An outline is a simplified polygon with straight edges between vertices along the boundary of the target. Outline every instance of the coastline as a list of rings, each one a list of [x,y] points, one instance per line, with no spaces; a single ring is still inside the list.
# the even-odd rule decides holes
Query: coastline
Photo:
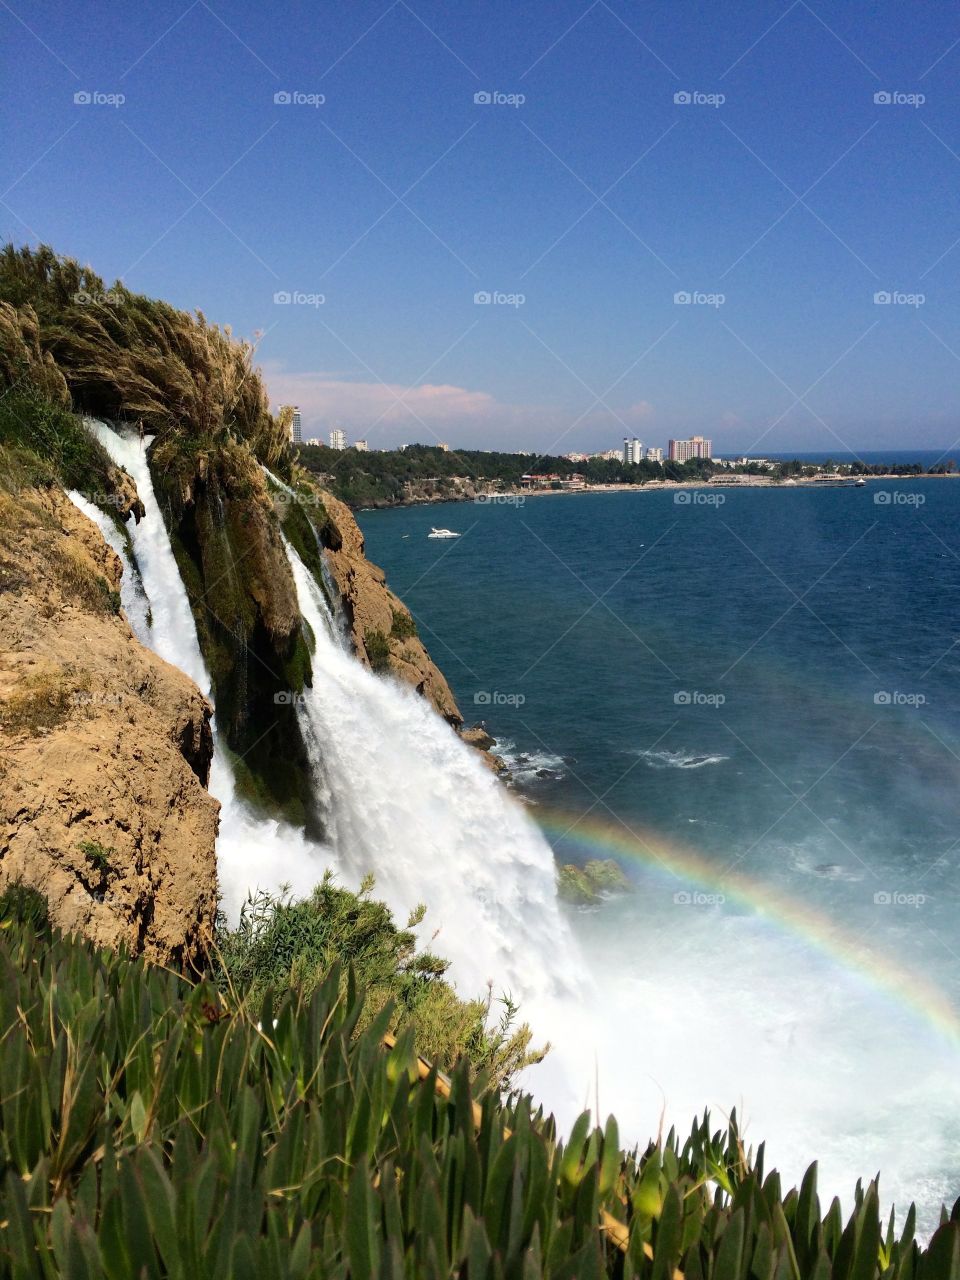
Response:
[[[692,489],[704,489],[724,492],[757,488],[785,491],[818,489],[822,490],[856,487],[851,485],[829,485],[812,478],[795,478],[792,482],[772,479],[764,476],[743,476],[734,482],[716,483],[711,480],[657,481],[641,484],[624,483],[585,485],[577,488],[555,489],[551,488],[519,489],[515,488],[456,495],[415,496],[396,501],[382,502],[367,506],[350,507],[353,511],[364,512],[450,504],[511,505],[517,498],[554,497],[629,492],[675,492]],[[921,480],[943,480],[960,479],[959,471],[948,473],[921,472],[915,475],[899,475],[895,473],[884,473],[862,477],[868,485],[874,482],[900,483]]]

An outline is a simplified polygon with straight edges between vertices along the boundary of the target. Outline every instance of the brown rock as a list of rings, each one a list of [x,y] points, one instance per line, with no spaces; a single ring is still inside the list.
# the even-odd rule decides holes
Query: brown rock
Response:
[[[212,752],[209,704],[188,678],[137,643],[117,605],[121,565],[96,528],[60,491],[25,490],[15,500],[0,492],[0,860],[0,889],[17,881],[46,895],[54,924],[111,947],[121,944],[167,964],[190,965],[210,940],[217,903],[215,847],[219,805],[206,789]]]
[[[496,744],[496,740],[483,728],[479,726],[471,728],[465,728],[461,730],[461,736],[464,741],[482,751],[488,751]]]

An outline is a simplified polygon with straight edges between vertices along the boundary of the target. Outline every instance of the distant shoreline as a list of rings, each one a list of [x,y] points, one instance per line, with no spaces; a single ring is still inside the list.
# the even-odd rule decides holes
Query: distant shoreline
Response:
[[[825,490],[858,487],[850,484],[826,484],[813,478],[792,478],[786,481],[760,476],[746,476],[734,482],[716,483],[709,480],[653,481],[643,484],[625,483],[586,485],[576,488],[557,489],[549,488],[497,490],[468,495],[420,496],[352,508],[360,512],[387,510],[421,506],[435,506],[451,504],[510,505],[515,498],[572,496],[585,494],[659,492],[676,492],[689,489],[706,489],[725,493],[741,489],[798,490]],[[921,480],[947,480],[960,478],[960,471],[949,473],[921,473],[907,476],[890,473],[851,478],[864,478],[866,486],[874,482],[900,483]]]

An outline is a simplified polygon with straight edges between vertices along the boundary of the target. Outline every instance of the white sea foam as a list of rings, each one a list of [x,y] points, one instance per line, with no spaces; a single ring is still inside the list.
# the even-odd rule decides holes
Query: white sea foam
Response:
[[[637,753],[648,767],[655,769],[697,769],[710,765],[720,764],[730,759],[726,755],[706,753],[697,753],[684,750],[642,750]]]

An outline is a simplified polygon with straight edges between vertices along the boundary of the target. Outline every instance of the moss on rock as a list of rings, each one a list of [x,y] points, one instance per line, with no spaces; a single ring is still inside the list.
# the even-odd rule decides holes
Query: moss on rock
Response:
[[[558,892],[564,900],[575,905],[595,905],[608,896],[629,891],[629,881],[620,867],[613,859],[587,861],[582,867],[575,864],[563,864],[558,870]]]

